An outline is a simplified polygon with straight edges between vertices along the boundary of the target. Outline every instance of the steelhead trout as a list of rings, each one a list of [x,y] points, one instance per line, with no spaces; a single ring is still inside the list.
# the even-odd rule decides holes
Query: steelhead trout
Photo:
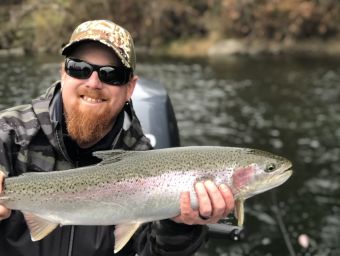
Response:
[[[230,188],[234,196],[236,208],[236,215],[239,225],[243,225],[244,212],[243,205],[245,199],[280,185],[292,175],[291,162],[286,159],[267,152],[252,149],[208,146],[197,146],[195,147],[184,147],[145,151],[123,151],[119,150],[95,152],[94,155],[102,160],[99,164],[70,170],[41,173],[26,173],[17,177],[6,178],[3,191],[0,195],[0,203],[8,208],[22,211],[30,231],[32,240],[36,241],[43,238],[60,225],[116,225],[115,234],[115,252],[119,251],[127,242],[142,223],[174,217],[180,214],[180,192],[190,191],[192,208],[197,208],[197,199],[195,195],[194,185],[197,181],[212,180],[218,185],[225,184]]]

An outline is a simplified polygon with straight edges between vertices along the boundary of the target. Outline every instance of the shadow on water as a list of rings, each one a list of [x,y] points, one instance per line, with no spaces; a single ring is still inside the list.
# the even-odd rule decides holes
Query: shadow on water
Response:
[[[263,149],[289,158],[293,163],[294,175],[290,180],[280,187],[269,192],[250,198],[246,204],[246,238],[239,242],[232,242],[223,237],[211,237],[208,243],[196,255],[221,255],[225,256],[260,255],[340,255],[339,239],[340,235],[340,170],[338,166],[340,154],[340,70],[340,59],[285,57],[272,57],[250,58],[240,57],[217,61],[168,59],[154,59],[140,57],[136,72],[146,78],[161,82],[168,90],[173,103],[180,131],[182,145],[216,145],[249,147]],[[59,58],[46,58],[1,59],[0,90],[0,109],[28,101],[46,88],[50,83],[58,78]],[[298,241],[303,237],[308,239],[308,247],[304,248]]]

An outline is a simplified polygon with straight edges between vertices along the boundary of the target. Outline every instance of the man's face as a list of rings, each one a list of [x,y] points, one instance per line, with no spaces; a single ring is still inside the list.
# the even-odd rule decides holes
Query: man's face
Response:
[[[99,80],[98,73],[94,71],[88,79],[78,79],[70,76],[62,69],[62,96],[68,131],[70,136],[77,141],[80,146],[85,148],[91,146],[97,142],[108,133],[111,129],[117,116],[124,106],[125,102],[129,100],[131,96],[138,78],[134,76],[126,85],[120,86],[115,86],[103,83]],[[97,65],[112,65],[117,66],[121,65],[119,61],[110,49],[97,43],[91,42],[87,42],[79,45],[72,55],[72,57]]]

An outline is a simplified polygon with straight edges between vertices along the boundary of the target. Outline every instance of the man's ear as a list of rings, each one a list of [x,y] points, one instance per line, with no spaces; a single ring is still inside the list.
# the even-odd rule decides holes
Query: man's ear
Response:
[[[127,88],[126,101],[129,101],[132,95],[136,85],[139,78],[138,76],[134,75],[131,79],[127,85]]]
[[[63,84],[63,80],[65,79],[66,74],[64,66],[65,64],[66,63],[62,62],[60,64],[59,72],[62,84]]]
[[[66,78],[66,74],[67,75],[64,69],[60,69],[60,77],[61,87],[61,91],[63,88],[64,82]]]

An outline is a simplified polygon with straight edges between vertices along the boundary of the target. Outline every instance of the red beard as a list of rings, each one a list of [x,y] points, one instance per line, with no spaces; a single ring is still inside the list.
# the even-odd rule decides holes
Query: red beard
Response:
[[[66,124],[68,133],[71,138],[76,141],[79,146],[84,148],[92,146],[102,138],[109,132],[112,127],[114,118],[110,117],[112,116],[107,115],[106,111],[87,111],[85,112],[80,110],[77,105],[70,109],[65,111]],[[92,98],[96,98],[105,99],[102,95],[96,91],[92,90],[86,90],[78,95],[84,95],[88,96]]]

